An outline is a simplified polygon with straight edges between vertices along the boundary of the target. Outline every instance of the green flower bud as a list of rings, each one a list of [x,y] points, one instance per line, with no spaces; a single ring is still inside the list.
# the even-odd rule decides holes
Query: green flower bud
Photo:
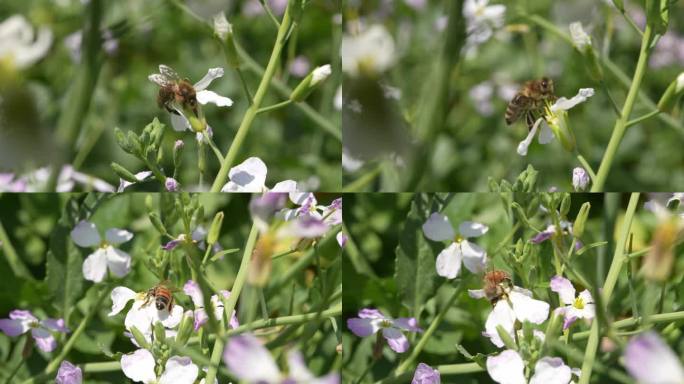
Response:
[[[150,349],[150,345],[149,343],[145,338],[143,334],[134,326],[132,326],[130,330],[135,340],[139,346],[146,349]]]
[[[115,162],[112,162],[111,165],[112,168],[117,175],[124,180],[134,183],[136,183],[139,181],[132,172],[129,171],[125,168],[119,164]]]
[[[682,72],[668,87],[658,103],[657,108],[662,112],[667,112],[671,110],[684,92],[684,72]]]
[[[162,323],[158,321],[154,323],[153,331],[154,330],[155,341],[161,342],[161,343],[165,342],[166,338],[166,332]]]
[[[161,220],[159,216],[156,212],[150,212],[148,215],[151,222],[160,234],[164,235],[168,235],[168,232]]]
[[[560,208],[560,213],[561,217],[566,217],[570,209],[571,205],[571,199],[570,194],[564,193],[561,201]]]
[[[192,334],[194,327],[194,319],[191,311],[186,311],[183,317],[179,326],[177,335],[176,336],[176,342],[180,343],[180,345],[185,345],[189,339]]]
[[[207,244],[211,246],[217,242],[221,229],[224,216],[224,212],[218,212],[215,216],[207,236]]]
[[[514,341],[511,336],[501,325],[497,325],[496,328],[498,334],[501,339],[505,345],[508,349],[516,350],[517,352],[518,348],[518,347]]]
[[[294,90],[290,96],[290,100],[294,102],[303,101],[317,86],[328,78],[332,72],[330,64],[327,64],[316,68],[304,78]]]
[[[236,69],[240,67],[241,63],[234,40],[232,25],[227,20],[224,13],[222,12],[214,16],[214,32],[216,37],[223,43],[224,53],[227,61],[230,67]]]
[[[591,206],[589,202],[582,203],[582,205],[573,224],[573,236],[577,238],[581,237],[584,231],[585,225]]]

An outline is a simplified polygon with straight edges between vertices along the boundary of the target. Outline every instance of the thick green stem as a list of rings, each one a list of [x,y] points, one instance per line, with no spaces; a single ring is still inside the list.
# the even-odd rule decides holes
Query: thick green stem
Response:
[[[430,338],[441,322],[448,311],[461,292],[460,285],[454,292],[446,304],[433,320],[427,330],[423,334],[410,355],[399,366],[395,371],[396,375],[399,375],[406,371],[413,363],[427,343]]]
[[[225,302],[225,314],[226,321],[229,321],[234,310],[243,287],[246,280],[247,274],[249,267],[252,253],[256,242],[258,231],[256,224],[253,224],[245,246],[240,266],[234,283],[231,290],[231,295]],[[225,342],[222,337],[217,337],[214,346],[211,356],[211,363],[207,370],[206,383],[213,383],[216,376],[216,374],[223,352]],[[221,332],[223,333],[224,320],[221,320]]]
[[[607,306],[618,279],[619,274],[624,263],[625,255],[625,249],[632,222],[639,198],[639,193],[633,193],[630,197],[629,203],[627,208],[618,240],[615,246],[615,250],[609,271],[603,286],[601,293],[603,304]],[[592,369],[596,355],[599,339],[599,321],[594,321],[591,328],[585,352],[579,384],[588,384],[591,376]]]
[[[627,124],[638,95],[640,86],[646,71],[650,49],[652,30],[651,26],[647,25],[643,35],[639,57],[630,88],[620,116],[616,122],[609,142],[598,170],[595,181],[592,184],[591,192],[602,192],[615,155],[628,125]]]
[[[268,89],[279,62],[281,52],[286,40],[287,35],[291,25],[290,8],[288,5],[279,28],[276,40],[270,58],[263,76],[254,97],[253,102],[247,110],[241,124],[216,177],[212,186],[211,192],[219,192],[225,183],[230,169],[234,163],[238,153],[246,136],[250,129]]]

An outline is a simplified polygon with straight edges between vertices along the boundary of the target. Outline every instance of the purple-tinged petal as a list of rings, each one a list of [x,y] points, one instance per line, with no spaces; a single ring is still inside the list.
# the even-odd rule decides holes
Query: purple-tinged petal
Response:
[[[0,319],[0,331],[11,337],[14,337],[22,334],[26,332],[30,329],[28,322],[16,319]]]
[[[420,363],[417,367],[414,374],[411,384],[440,384],[440,375],[439,371],[435,369],[424,363]]]
[[[171,356],[167,361],[164,372],[160,378],[158,384],[193,384],[198,376],[199,370],[198,366],[192,363],[192,360],[188,357]]]
[[[435,241],[444,241],[453,239],[455,235],[453,227],[447,217],[437,212],[433,212],[423,225],[422,228],[424,235],[429,239]]]
[[[391,349],[398,353],[402,353],[408,350],[409,346],[409,342],[405,335],[397,328],[384,328],[382,331],[383,336],[387,341]]]
[[[150,383],[156,381],[157,378],[154,370],[155,366],[155,360],[151,352],[145,349],[139,349],[130,354],[123,355],[120,360],[121,368],[125,376],[136,382]]]
[[[549,231],[547,228],[547,230],[540,232],[529,241],[535,244],[539,244],[549,239],[555,232],[555,230]]]
[[[387,319],[387,316],[386,316],[380,311],[376,309],[368,308],[363,308],[365,309],[361,309],[358,313],[359,318],[378,319]]]
[[[337,233],[336,238],[337,241],[340,247],[342,248],[346,245],[348,238],[346,234],[343,232],[341,231]]]
[[[488,226],[480,223],[468,221],[463,221],[459,226],[459,232],[463,237],[467,238],[478,237],[483,235],[488,232]]]
[[[639,383],[646,384],[681,383],[684,382],[684,369],[680,361],[673,351],[669,348],[655,332],[649,331],[634,337],[630,340],[625,350],[624,356],[626,369]]]
[[[568,315],[566,314],[563,325],[563,329],[564,331],[570,327],[578,318],[575,316]]]
[[[72,364],[68,361],[64,360],[60,365],[56,378],[56,384],[82,384],[82,373],[81,368]]]
[[[554,276],[550,281],[550,286],[551,290],[559,294],[559,296],[562,302],[567,305],[574,303],[575,295],[576,291],[571,282],[567,279],[561,276]]]
[[[278,383],[281,379],[281,374],[273,358],[269,352],[261,343],[257,338],[249,334],[245,334],[236,336],[230,338],[224,352],[223,359],[230,370],[238,379],[253,383]]]
[[[502,384],[526,384],[526,380],[524,374],[524,362],[518,353],[513,350],[505,350],[498,355],[488,357],[486,363],[487,370],[491,378],[496,382]]]
[[[40,328],[32,328],[31,332],[34,339],[38,348],[45,352],[51,352],[56,348],[57,344],[55,339],[50,332],[44,329]]]
[[[109,244],[116,245],[124,243],[129,241],[134,237],[133,233],[123,229],[113,228],[107,230],[105,234],[106,239]]]
[[[96,227],[93,223],[86,221],[81,221],[73,229],[70,234],[72,239],[78,246],[83,247],[92,247],[100,244],[101,238],[98,232]]]
[[[204,307],[203,298],[203,294],[199,286],[194,280],[189,280],[184,284],[183,291],[186,295],[190,296],[192,300],[195,307]]]
[[[199,330],[200,327],[208,321],[208,316],[203,308],[199,308],[194,311],[194,321],[193,325],[195,331]]]
[[[414,318],[398,318],[393,321],[393,325],[404,330],[414,332],[423,332],[423,329],[419,328],[417,324],[417,320]]]
[[[375,319],[361,318],[351,318],[347,320],[347,325],[350,330],[357,336],[362,337],[366,337],[371,335],[377,332],[380,328],[378,323],[379,321]]]
[[[176,239],[174,239],[168,242],[162,246],[162,249],[166,251],[170,251],[174,249],[184,241],[185,241],[184,235],[185,234],[181,235],[183,238],[180,237]]]

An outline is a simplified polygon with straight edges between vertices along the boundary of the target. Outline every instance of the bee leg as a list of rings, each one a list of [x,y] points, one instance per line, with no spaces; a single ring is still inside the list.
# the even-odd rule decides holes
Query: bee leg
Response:
[[[173,295],[171,295],[170,299],[167,310],[168,308],[169,315],[172,311],[172,310],[174,303],[174,299]]]
[[[526,122],[529,130],[531,131],[535,123],[535,119],[534,114],[530,111],[529,110],[526,114]]]

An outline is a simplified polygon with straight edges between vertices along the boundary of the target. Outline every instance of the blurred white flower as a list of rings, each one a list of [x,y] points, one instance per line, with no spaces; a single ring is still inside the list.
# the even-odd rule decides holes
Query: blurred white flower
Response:
[[[221,40],[225,40],[227,36],[232,30],[232,26],[227,20],[225,16],[224,12],[220,12],[214,16],[213,20],[214,32]]]
[[[494,88],[490,82],[486,81],[476,85],[471,88],[468,93],[470,98],[472,101],[475,108],[481,115],[486,116],[490,116],[494,113],[494,108],[491,101],[494,92]]]
[[[34,29],[22,15],[13,15],[0,24],[0,59],[8,59],[18,68],[26,68],[45,56],[49,50],[52,42],[53,36],[52,31],[46,27],[40,27],[36,37]]]
[[[468,35],[466,45],[468,48],[472,48],[489,40],[493,34],[494,30],[501,28],[504,24],[506,6],[500,4],[488,6],[489,0],[466,0],[463,7],[463,15],[466,20],[467,30]]]
[[[645,384],[684,383],[684,368],[678,357],[658,335],[658,334],[652,331],[647,332],[634,336],[628,343],[624,353],[624,363],[627,370],[639,383]]]
[[[133,234],[123,229],[113,228],[107,230],[105,234],[105,239],[103,240],[98,232],[97,227],[93,223],[86,221],[81,221],[71,231],[70,235],[75,244],[83,248],[97,247],[94,252],[89,255],[84,262],[82,268],[85,279],[95,282],[101,282],[104,278],[108,270],[118,277],[123,277],[129,273],[131,262],[131,258],[129,254],[114,247],[114,245],[125,243],[133,238]]]
[[[680,93],[680,92],[684,91],[684,72],[683,72],[679,74],[676,80],[676,93]]]
[[[0,192],[46,192],[47,185],[50,177],[50,170],[47,166],[19,176],[11,173],[0,173]],[[106,182],[93,176],[77,171],[70,165],[65,165],[58,174],[56,192],[70,192],[79,184],[88,189],[93,189],[99,192],[114,192],[114,187]]]
[[[289,72],[293,75],[298,77],[302,77],[306,76],[309,72],[311,65],[310,61],[304,56],[299,56],[295,57],[290,63],[289,68]]]
[[[136,382],[141,382],[147,384],[193,384],[198,376],[199,368],[193,363],[189,357],[172,356],[166,362],[164,371],[158,381],[155,371],[155,359],[151,352],[145,349],[139,349],[130,354],[123,355],[120,360],[122,370],[126,377]]]
[[[591,39],[587,33],[583,29],[581,22],[572,22],[569,26],[571,36],[573,43],[578,50],[583,52],[586,46],[591,46]]]
[[[342,62],[342,68],[344,72],[353,77],[357,77],[361,75],[373,77],[387,70],[394,64],[396,57],[395,44],[393,38],[383,25],[375,24],[355,35],[351,35],[345,34],[342,39],[341,55],[344,59]]]
[[[508,349],[495,356],[488,356],[486,364],[488,373],[493,380],[500,384],[527,384],[524,372],[525,368],[525,364],[521,356],[516,351]],[[573,374],[579,377],[579,370],[571,368],[565,364],[561,358],[553,357],[543,357],[536,362],[534,372],[528,384],[568,384],[571,382]]]
[[[230,169],[229,174],[229,182],[225,184],[221,190],[223,192],[245,192],[258,193],[270,191],[271,192],[297,192],[297,183],[292,180],[287,180],[279,182],[271,189],[267,188],[265,184],[267,172],[267,168],[264,162],[259,157],[250,157],[243,162]]]
[[[150,171],[143,171],[139,172],[134,175],[136,179],[140,182],[144,181],[151,176],[152,176],[152,172]],[[132,182],[131,182],[121,179],[120,180],[119,187],[117,188],[117,192],[122,192],[127,188],[132,185],[137,184]]]

